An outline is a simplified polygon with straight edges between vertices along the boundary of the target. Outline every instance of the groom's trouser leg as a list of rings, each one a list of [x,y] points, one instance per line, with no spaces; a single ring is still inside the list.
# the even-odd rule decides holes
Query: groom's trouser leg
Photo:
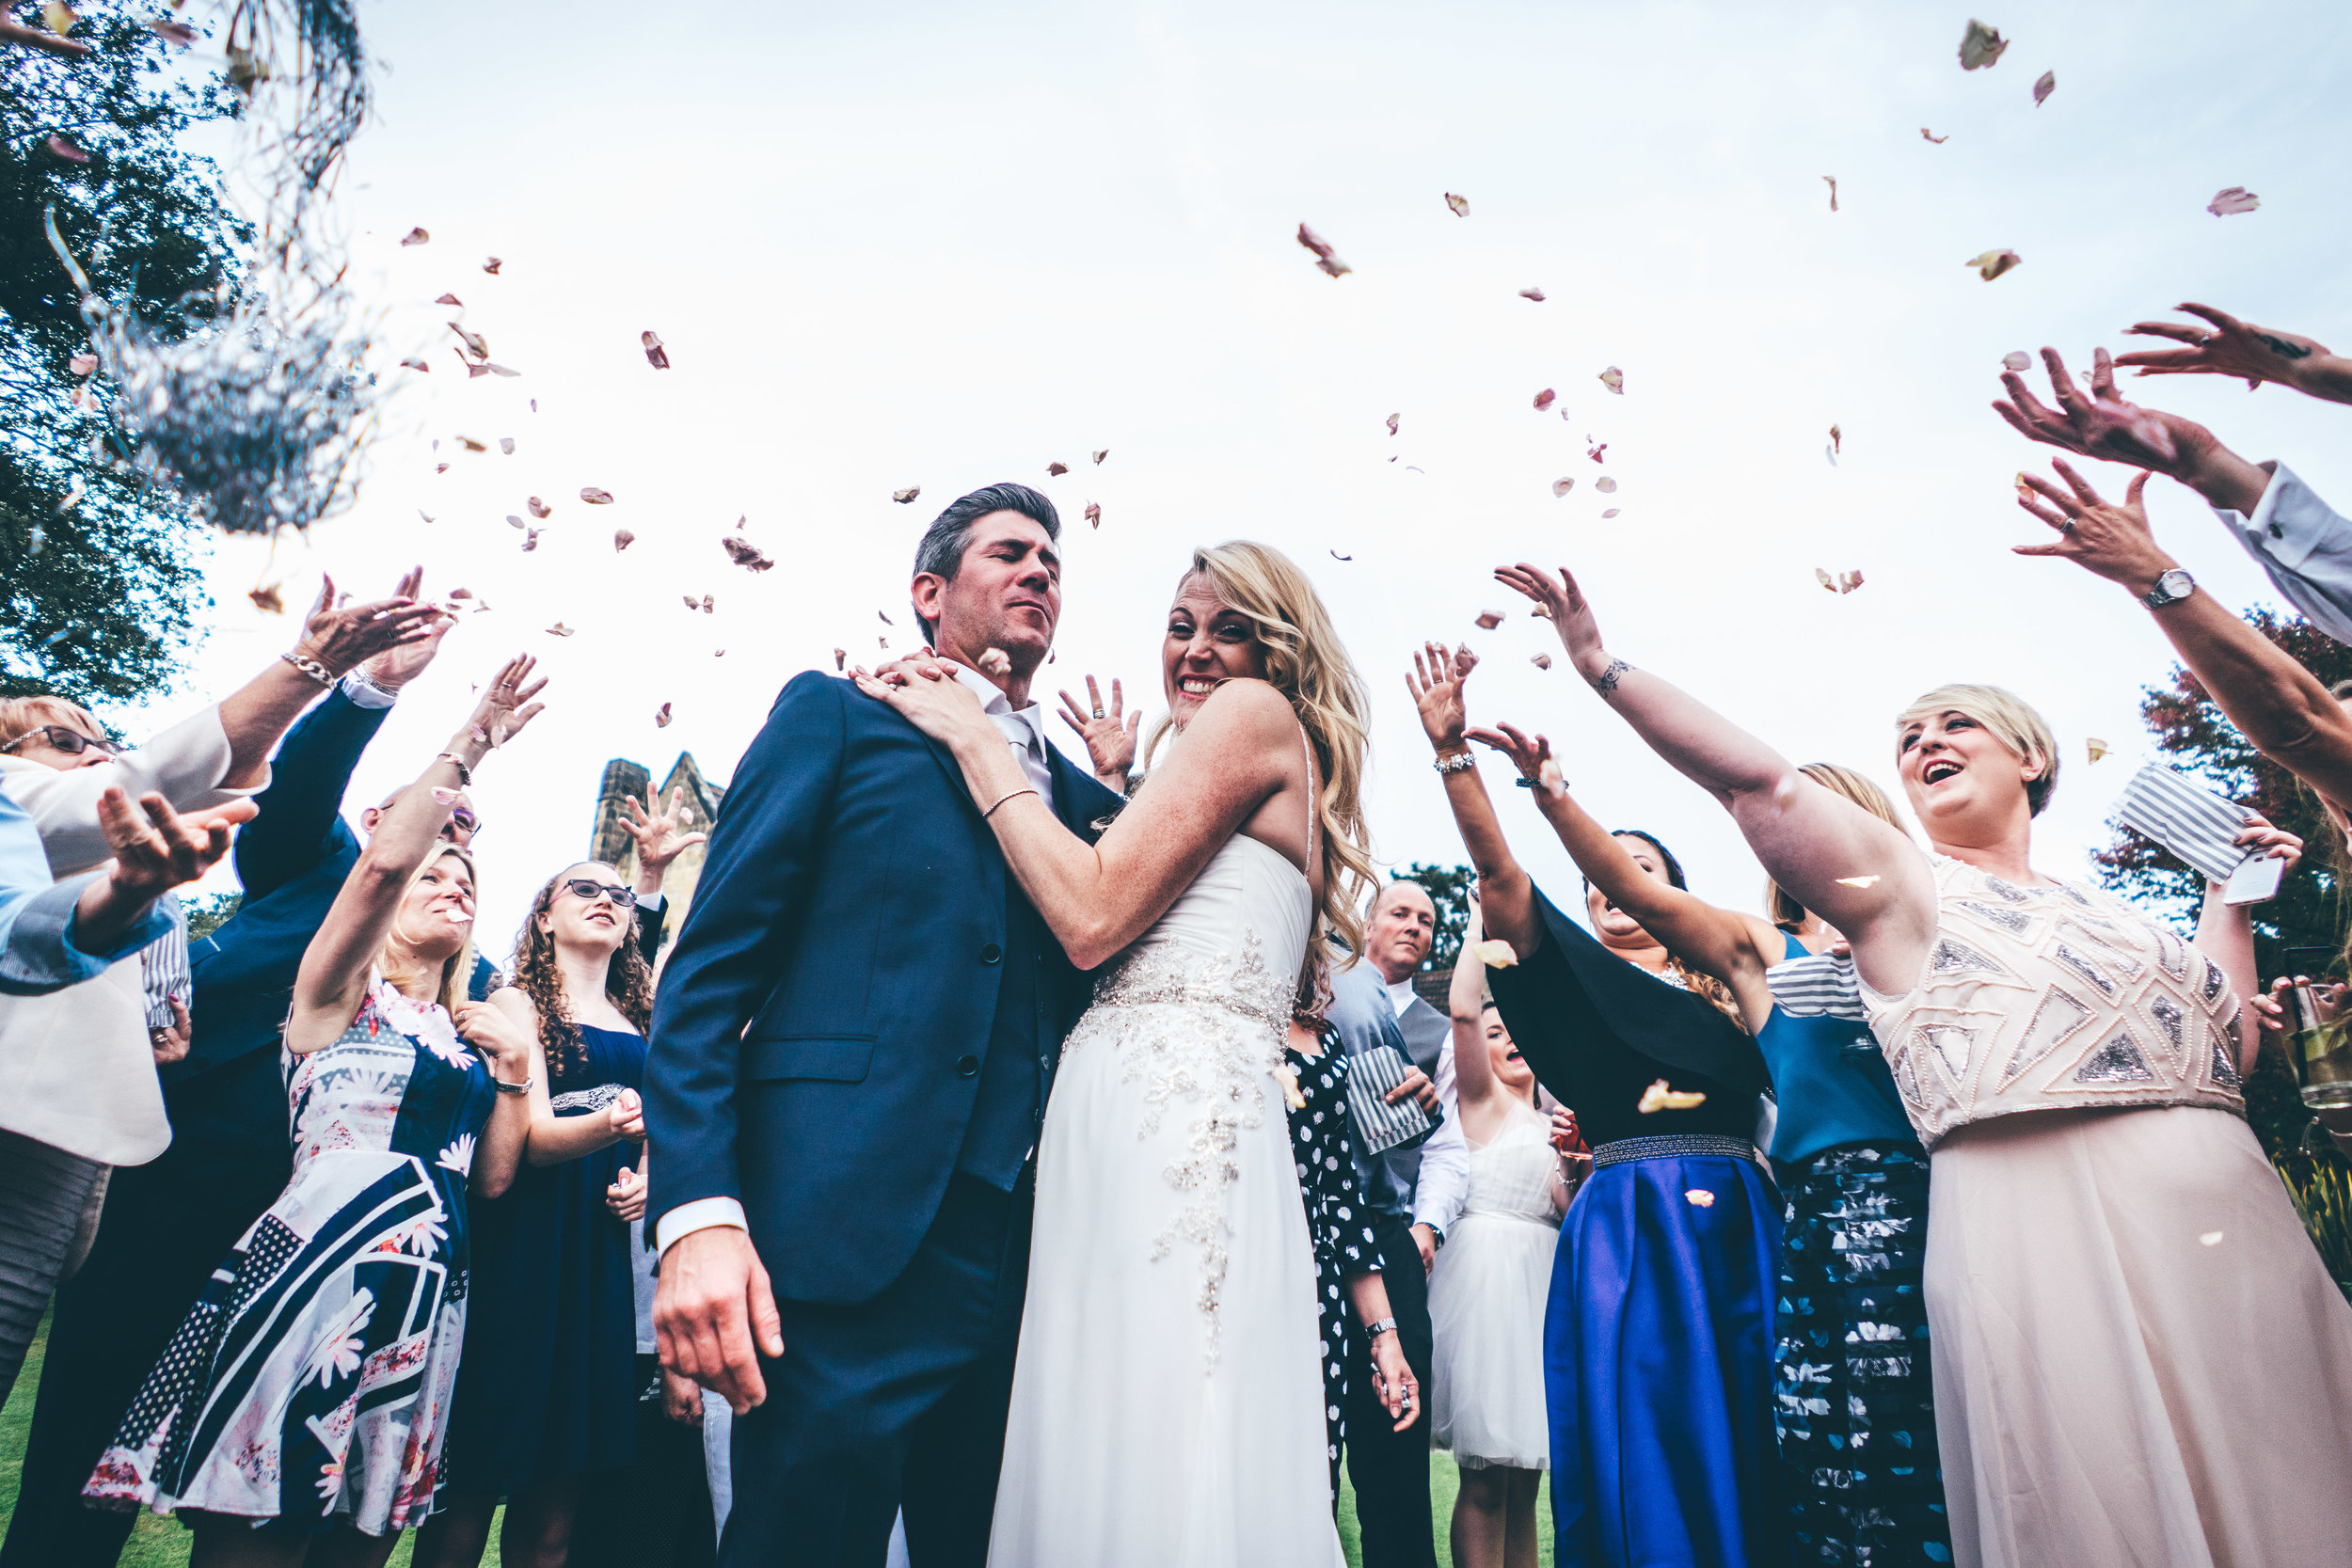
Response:
[[[1433,1343],[1425,1279],[1415,1243],[1404,1221],[1382,1219],[1375,1230],[1386,1265],[1383,1277],[1404,1353],[1421,1389],[1422,1418],[1402,1433],[1392,1431],[1393,1420],[1380,1402],[1368,1354],[1360,1349],[1350,1371],[1345,1459],[1356,1499],[1364,1568],[1436,1568],[1430,1492],[1430,1422],[1427,1407]]]
[[[927,1568],[982,1563],[1004,1433],[1005,1396],[987,1393],[1000,1378],[1007,1392],[1025,1274],[1029,1208],[1026,1189],[1010,1196],[960,1173],[951,1178],[939,1214],[903,1274],[873,1300],[849,1307],[779,1303],[787,1354],[761,1363],[769,1398],[734,1424],[733,1505],[720,1550],[721,1568],[882,1568],[893,1521],[905,1497],[912,1552]],[[934,1484],[953,1491],[945,1502],[923,1494]],[[917,1516],[924,1518],[930,1538],[917,1543]]]

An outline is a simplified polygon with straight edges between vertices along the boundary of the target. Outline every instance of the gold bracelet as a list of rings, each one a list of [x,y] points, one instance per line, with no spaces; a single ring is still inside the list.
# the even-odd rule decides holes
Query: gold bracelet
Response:
[[[988,820],[995,811],[1009,800],[1022,795],[1040,795],[1039,791],[1033,786],[1025,785],[1004,795],[983,811],[983,821]]]
[[[280,658],[308,677],[329,689],[335,686],[337,679],[320,661],[290,652],[280,654]]]

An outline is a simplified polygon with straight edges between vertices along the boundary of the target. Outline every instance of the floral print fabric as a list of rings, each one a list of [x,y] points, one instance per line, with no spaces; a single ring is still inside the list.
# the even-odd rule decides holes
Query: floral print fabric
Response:
[[[135,1401],[84,1492],[104,1506],[201,1509],[321,1533],[345,1516],[369,1535],[415,1526],[432,1512],[449,1406],[463,1339],[468,1255],[467,1182],[477,1138],[495,1102],[486,1069],[437,1006],[413,1002],[379,980],[337,1042],[287,1062],[294,1161],[292,1181],[215,1273]]]

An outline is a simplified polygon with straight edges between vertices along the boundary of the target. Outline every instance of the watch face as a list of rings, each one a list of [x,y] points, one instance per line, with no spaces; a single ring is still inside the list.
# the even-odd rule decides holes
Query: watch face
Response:
[[[2186,597],[2193,589],[2193,578],[2185,569],[2173,568],[2163,573],[2157,580],[2157,592],[2169,600]]]

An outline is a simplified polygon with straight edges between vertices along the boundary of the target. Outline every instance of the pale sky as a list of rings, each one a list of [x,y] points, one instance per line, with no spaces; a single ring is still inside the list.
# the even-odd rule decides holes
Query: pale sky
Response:
[[[1724,815],[1657,760],[1584,689],[1490,568],[1521,558],[1579,572],[1615,653],[1674,679],[1802,760],[1843,761],[1893,786],[1891,715],[1927,687],[1958,678],[2010,685],[2054,722],[2066,766],[2037,846],[2045,871],[2079,876],[2131,768],[2150,751],[2136,704],[2170,660],[2148,614],[2076,567],[2007,553],[2046,531],[2012,503],[2011,474],[2046,459],[1989,412],[2002,354],[2054,343],[2080,364],[2130,323],[2192,298],[2341,345],[2352,66],[2342,12],[2319,4],[2042,6],[1985,13],[2013,42],[1992,70],[1959,69],[1965,8],[1710,4],[722,6],[400,2],[361,8],[380,95],[337,204],[399,388],[356,508],[302,540],[216,546],[210,642],[161,717],[228,690],[297,634],[244,597],[266,569],[294,604],[325,570],[370,594],[419,561],[436,594],[463,584],[488,601],[402,702],[358,773],[352,810],[417,772],[464,717],[469,686],[522,647],[553,673],[548,714],[481,771],[484,945],[502,953],[532,887],[584,849],[601,766],[624,754],[664,773],[682,749],[723,781],[794,673],[910,645],[904,592],[920,530],[956,494],[1006,478],[1043,488],[1065,517],[1065,616],[1042,698],[1091,670],[1157,707],[1164,609],[1192,545],[1248,536],[1292,552],[1322,591],[1374,695],[1371,817],[1384,862],[1464,859],[1400,677],[1421,639],[1467,640],[1486,656],[1471,715],[1545,729],[1590,810],[1662,835],[1709,898],[1756,909],[1760,876]],[[2352,502],[2351,413],[2276,389],[2177,378],[2130,388]],[[2159,480],[2149,495],[2166,546],[2230,604],[2267,603],[2267,585],[2191,493]],[[1484,763],[1517,849],[1565,903],[1575,873],[1501,762]],[[433,297],[448,289],[516,380],[462,377]],[[753,578],[717,545],[739,515],[778,567]],[[535,553],[503,521],[535,493],[556,507]],[[1329,279],[1292,237],[1304,219],[1357,270]],[[2260,212],[2216,219],[2203,205],[2224,185],[2250,186]],[[2025,264],[1987,284],[1963,260],[2002,246]],[[1822,592],[1815,566],[1866,572],[1851,597]],[[651,327],[674,369],[650,370],[637,342]]]

